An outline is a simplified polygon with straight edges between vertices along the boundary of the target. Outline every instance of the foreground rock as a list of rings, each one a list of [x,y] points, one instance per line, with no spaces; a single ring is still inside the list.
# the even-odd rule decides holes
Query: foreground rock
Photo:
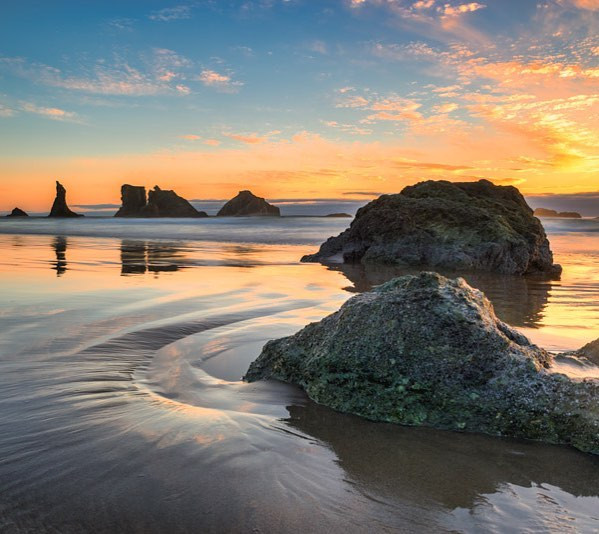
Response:
[[[237,196],[228,201],[218,212],[216,216],[280,216],[280,212],[279,208],[268,203],[264,198],[255,196],[250,190],[239,191]]]
[[[538,217],[547,217],[570,218],[582,218],[581,214],[574,212],[558,212],[555,210],[543,208],[538,208],[534,210],[534,215]]]
[[[72,211],[68,206],[66,200],[66,190],[60,182],[56,181],[56,196],[50,212],[49,217],[66,218],[83,217],[83,214],[78,214]]]
[[[10,214],[7,215],[7,217],[28,217],[28,214],[24,211],[17,207],[15,207]]]
[[[592,363],[599,366],[599,339],[591,342],[584,346],[575,353],[584,357]]]
[[[149,217],[196,218],[209,216],[204,212],[196,210],[187,200],[181,197],[171,190],[163,190],[156,186],[148,193],[146,201],[146,192],[145,187],[125,184],[121,188],[121,194],[122,206],[115,215],[115,217]]]
[[[542,225],[517,189],[510,186],[497,186],[486,180],[476,182],[456,183],[445,181],[428,181],[407,187],[399,194],[382,196],[360,209],[348,229],[339,235],[328,239],[316,254],[304,256],[301,261],[332,261],[350,263],[381,263],[411,266],[423,266],[486,271],[508,274],[546,273],[559,274],[562,267],[553,264],[553,257]]]
[[[450,280],[432,272],[395,279],[370,292],[353,297],[337,312],[289,337],[268,342],[257,359],[251,365],[245,378],[249,381],[271,378],[301,386],[313,400],[340,411],[356,414],[373,420],[532,439],[572,445],[582,450],[599,454],[599,380],[574,381],[564,375],[548,373],[553,357],[498,319],[490,303],[481,292],[470,287],[461,278]]]

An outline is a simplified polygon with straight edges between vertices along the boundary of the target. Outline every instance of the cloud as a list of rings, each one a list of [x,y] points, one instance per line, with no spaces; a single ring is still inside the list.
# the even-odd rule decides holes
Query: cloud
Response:
[[[593,11],[599,11],[599,0],[560,0],[561,5],[570,5],[581,9]]]
[[[205,86],[212,87],[225,92],[233,92],[243,85],[243,83],[238,81],[233,81],[229,74],[222,74],[210,69],[204,69],[200,74],[198,78]]]
[[[32,103],[22,102],[21,105],[21,109],[26,112],[43,116],[50,119],[62,121],[73,120],[77,118],[77,114],[74,112],[66,111],[62,109],[54,107],[48,107],[38,106]]]
[[[0,104],[0,117],[11,117],[17,114],[16,110],[13,109],[3,104]]]
[[[441,13],[446,16],[457,16],[466,13],[477,11],[486,7],[486,6],[477,2],[470,2],[470,3],[453,6],[446,4],[436,9]]]
[[[179,137],[185,140],[191,141],[200,140],[201,138],[202,137],[194,134],[186,134],[179,136]]]
[[[187,5],[181,5],[172,7],[164,8],[153,12],[147,17],[150,19],[155,21],[168,22],[179,20],[187,19],[191,18],[191,7]]]

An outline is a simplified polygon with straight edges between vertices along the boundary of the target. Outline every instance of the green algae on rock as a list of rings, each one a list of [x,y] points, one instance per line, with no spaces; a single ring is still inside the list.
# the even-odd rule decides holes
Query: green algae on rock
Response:
[[[292,336],[268,342],[243,378],[249,381],[272,378],[301,386],[314,401],[338,410],[363,416],[372,420],[532,439],[553,443],[570,444],[584,451],[599,454],[599,380],[575,380],[549,371],[553,358],[548,352],[530,343],[527,338],[497,319],[491,304],[481,292],[472,288],[461,278],[450,280],[433,272],[397,278],[371,291],[351,298],[338,311]]]
[[[312,262],[374,263],[486,271],[507,274],[549,273],[555,275],[561,273],[561,266],[553,264],[553,257],[543,226],[518,190],[512,186],[497,186],[485,179],[475,182],[452,182],[440,180],[423,182],[404,188],[399,194],[383,195],[360,209],[348,229],[323,243],[317,253],[304,256],[301,261]]]

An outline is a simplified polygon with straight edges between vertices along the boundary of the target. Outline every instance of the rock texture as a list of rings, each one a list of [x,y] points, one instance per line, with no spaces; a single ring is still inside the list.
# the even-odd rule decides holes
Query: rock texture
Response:
[[[56,196],[50,212],[49,217],[57,217],[64,218],[83,217],[83,214],[78,214],[72,211],[68,206],[66,200],[66,190],[60,182],[56,181]]]
[[[161,217],[182,218],[196,218],[209,216],[204,212],[196,210],[187,200],[181,197],[171,190],[163,190],[156,186],[148,193],[146,201],[146,192],[145,187],[125,184],[121,187],[121,194],[122,206],[115,215],[115,217],[144,217],[157,218]]]
[[[518,190],[511,186],[497,186],[486,180],[476,182],[456,183],[445,181],[428,181],[407,187],[399,194],[381,196],[360,209],[348,229],[339,235],[328,239],[316,254],[304,256],[301,261],[333,261],[349,263],[381,263],[412,266],[423,266],[488,271],[509,274],[548,273],[559,274],[561,267],[553,264],[553,258],[544,229]]]
[[[28,214],[24,211],[17,207],[15,207],[10,214],[7,215],[7,217],[28,217]]]
[[[238,192],[240,193],[229,201],[218,211],[217,216],[280,216],[280,212],[279,208],[270,204],[263,198],[256,196],[248,190]]]
[[[574,212],[558,212],[555,210],[543,208],[538,208],[534,210],[534,215],[538,217],[548,217],[571,218],[582,218],[581,214]]]
[[[583,356],[591,362],[599,366],[599,339],[594,341],[587,344],[577,351],[577,354]]]
[[[599,380],[575,381],[547,370],[552,365],[552,356],[498,319],[490,303],[481,292],[472,288],[461,278],[450,280],[432,272],[394,279],[372,291],[351,298],[337,312],[289,337],[267,342],[260,355],[251,365],[245,378],[249,381],[271,378],[301,386],[313,400],[340,411],[356,414],[373,420],[532,439],[572,445],[582,450],[599,454]]]

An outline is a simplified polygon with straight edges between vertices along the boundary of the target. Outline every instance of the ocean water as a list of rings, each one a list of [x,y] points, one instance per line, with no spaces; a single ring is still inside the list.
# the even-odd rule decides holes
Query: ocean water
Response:
[[[274,382],[243,383],[239,380],[266,340],[287,335],[337,309],[347,298],[406,271],[400,269],[300,264],[298,259],[347,226],[349,219],[286,217],[277,219],[124,220],[112,218],[0,220],[0,533],[230,532],[596,532],[599,528],[599,458],[569,448],[525,441],[373,423],[314,404],[296,387]],[[565,267],[560,280],[460,273],[490,298],[499,316],[542,346],[554,351],[571,350],[599,337],[599,220],[544,220],[557,261]],[[599,376],[597,367],[562,364],[559,370],[575,376]]]

